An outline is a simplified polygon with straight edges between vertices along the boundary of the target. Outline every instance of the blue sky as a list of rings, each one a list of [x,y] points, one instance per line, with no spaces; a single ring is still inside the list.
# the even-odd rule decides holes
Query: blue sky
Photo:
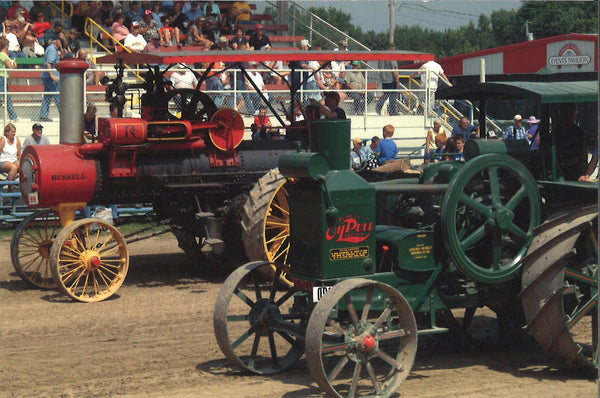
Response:
[[[467,24],[472,20],[476,25],[480,14],[491,15],[492,11],[500,9],[512,10],[520,7],[521,1],[500,1],[478,0],[469,1],[437,0],[426,1],[412,0],[407,1],[395,0],[395,22],[396,26],[407,25],[418,25],[422,27],[437,30],[454,29]],[[387,31],[389,27],[389,1],[372,0],[352,1],[320,1],[304,0],[297,3],[306,8],[311,7],[338,8],[352,15],[352,23],[359,26],[365,31],[373,30],[377,32]],[[259,9],[265,6],[260,3],[256,2]]]

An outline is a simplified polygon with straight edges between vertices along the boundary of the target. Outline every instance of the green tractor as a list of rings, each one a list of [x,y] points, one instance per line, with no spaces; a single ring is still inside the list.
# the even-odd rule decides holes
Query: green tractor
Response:
[[[329,396],[389,396],[395,393],[411,371],[416,353],[418,335],[449,333],[465,338],[477,308],[486,306],[496,312],[500,341],[511,343],[528,331],[544,349],[568,366],[598,367],[597,333],[597,184],[565,181],[560,176],[560,148],[556,149],[557,131],[552,135],[543,123],[540,153],[532,154],[526,141],[468,140],[464,155],[467,162],[444,161],[430,164],[419,178],[368,183],[350,169],[348,148],[338,143],[350,141],[350,121],[312,121],[311,128],[312,152],[287,153],[280,158],[279,171],[288,179],[285,187],[287,208],[277,210],[289,215],[290,246],[284,262],[252,261],[229,275],[216,300],[214,316],[215,336],[222,351],[233,364],[260,375],[283,371],[305,354],[309,371],[316,382]],[[266,283],[258,273],[268,267],[277,271],[274,280]],[[541,98],[545,111],[553,110]]]

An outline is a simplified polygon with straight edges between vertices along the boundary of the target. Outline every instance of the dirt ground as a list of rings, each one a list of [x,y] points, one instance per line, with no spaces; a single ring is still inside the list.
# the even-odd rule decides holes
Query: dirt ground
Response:
[[[0,243],[0,397],[7,397],[275,397],[318,397],[323,395],[310,377],[303,358],[284,373],[271,376],[248,375],[231,366],[217,346],[212,327],[213,305],[225,276],[216,271],[210,275],[203,274],[177,247],[175,239],[169,236],[130,244],[131,264],[127,278],[117,294],[103,302],[88,304],[71,301],[55,291],[33,289],[18,277],[11,266],[8,240]],[[533,342],[508,348],[488,347],[458,348],[442,337],[420,339],[416,363],[399,392],[400,397],[528,397],[598,397],[595,375],[589,372],[557,370]]]

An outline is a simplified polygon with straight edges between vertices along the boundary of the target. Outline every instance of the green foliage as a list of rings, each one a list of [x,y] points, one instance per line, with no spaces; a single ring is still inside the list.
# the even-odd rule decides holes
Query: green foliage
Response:
[[[538,39],[568,33],[598,33],[598,1],[524,1],[518,10],[499,10],[492,12],[490,16],[480,15],[477,24],[472,23],[458,28],[439,31],[417,26],[396,26],[394,32],[394,42],[397,49],[432,53],[439,57],[445,57],[483,49],[492,48],[525,41],[526,21],[529,25],[529,31]],[[385,32],[363,31],[361,27],[352,24],[352,16],[336,8],[311,7],[309,11],[338,28],[342,33],[337,32],[315,19],[311,20],[309,15],[301,9],[295,9],[293,14],[298,18],[295,34],[311,38],[313,47],[327,49],[335,48],[338,41],[348,35],[372,50],[385,50],[389,43],[389,34]],[[350,42],[350,49],[358,49],[357,45]],[[311,36],[310,25],[314,30]]]

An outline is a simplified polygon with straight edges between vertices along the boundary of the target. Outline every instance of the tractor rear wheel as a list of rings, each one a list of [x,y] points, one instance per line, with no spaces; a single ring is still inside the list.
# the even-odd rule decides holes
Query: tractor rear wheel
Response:
[[[411,371],[417,350],[417,325],[410,306],[402,294],[392,287],[384,283],[358,278],[345,280],[335,285],[316,305],[309,319],[306,334],[306,362],[312,377],[327,394],[335,397],[350,396],[388,397],[394,394]]]
[[[522,287],[521,298],[529,332],[536,340],[543,350],[562,361],[567,366],[598,367],[598,287],[597,206],[593,205],[571,211],[550,220],[539,226],[535,231],[536,236],[523,263]]]
[[[262,261],[286,265],[290,246],[289,211],[288,193],[285,187],[286,180],[277,169],[272,169],[260,179],[250,192],[242,213],[242,239],[247,256],[252,261]],[[273,280],[276,270],[272,265],[260,269],[261,274],[268,280]]]
[[[85,302],[96,302],[106,299],[115,293],[122,284],[128,271],[129,257],[125,240],[117,228],[98,218],[88,218],[75,221],[63,228],[57,236],[50,252],[50,261],[52,274],[60,290],[73,299]]]
[[[34,213],[25,218],[17,227],[11,241],[11,258],[13,266],[20,277],[31,285],[39,288],[48,289],[56,288],[56,284],[52,277],[49,260],[51,248],[56,236],[62,228],[60,220],[57,214],[51,210],[43,210]]]

